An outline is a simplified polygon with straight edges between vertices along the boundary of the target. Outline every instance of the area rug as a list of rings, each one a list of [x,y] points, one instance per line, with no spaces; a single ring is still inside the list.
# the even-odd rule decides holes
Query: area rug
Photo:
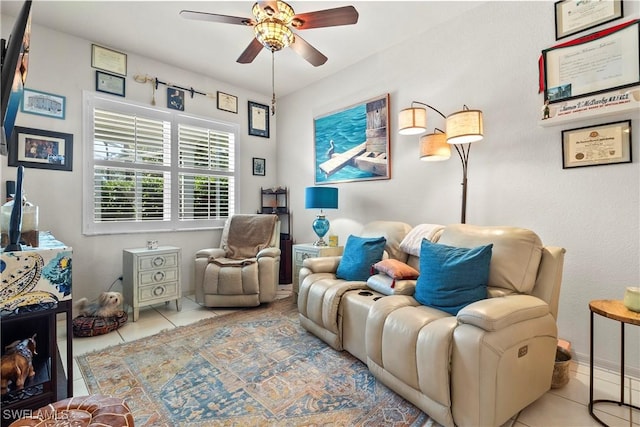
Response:
[[[125,399],[131,408],[137,426],[437,426],[428,416],[377,381],[362,362],[347,353],[334,350],[300,326],[296,307],[291,297],[264,306],[240,311],[163,332],[159,334],[77,357],[78,364],[85,378],[90,393],[111,395]]]

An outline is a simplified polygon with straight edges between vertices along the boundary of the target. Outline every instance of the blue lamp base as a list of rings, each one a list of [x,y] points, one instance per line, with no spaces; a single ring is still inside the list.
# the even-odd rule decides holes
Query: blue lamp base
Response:
[[[315,246],[327,246],[327,244],[323,238],[328,231],[330,227],[330,223],[322,213],[316,216],[316,218],[312,224],[312,228],[318,237],[317,241],[312,244]]]

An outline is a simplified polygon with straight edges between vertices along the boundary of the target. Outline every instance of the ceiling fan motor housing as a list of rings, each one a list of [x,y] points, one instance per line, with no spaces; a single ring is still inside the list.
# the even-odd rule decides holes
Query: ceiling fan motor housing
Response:
[[[292,7],[288,4],[282,1],[276,1],[277,10],[274,10],[272,6],[268,5],[263,8],[259,3],[255,3],[253,7],[252,12],[258,22],[254,27],[255,36],[261,44],[271,51],[278,51],[290,45],[294,42],[295,38],[294,34],[288,26],[291,22],[295,13]]]

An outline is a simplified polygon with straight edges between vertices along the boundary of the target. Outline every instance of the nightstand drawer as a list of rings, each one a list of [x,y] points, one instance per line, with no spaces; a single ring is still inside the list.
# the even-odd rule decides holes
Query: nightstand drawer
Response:
[[[139,285],[142,286],[152,284],[157,284],[166,282],[177,281],[178,276],[178,272],[177,268],[167,268],[167,269],[139,272]]]
[[[156,270],[160,268],[172,267],[176,267],[178,263],[178,254],[174,252],[174,253],[159,254],[151,255],[140,256],[138,259],[138,268],[141,270]]]
[[[171,283],[166,283],[148,286],[143,286],[138,289],[139,294],[138,296],[140,303],[151,301],[157,299],[164,301],[171,297],[178,298],[178,291],[179,287],[177,282],[173,282]]]

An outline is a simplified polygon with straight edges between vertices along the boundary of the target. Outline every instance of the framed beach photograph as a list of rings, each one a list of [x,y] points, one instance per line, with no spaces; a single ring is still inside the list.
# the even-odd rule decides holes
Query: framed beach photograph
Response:
[[[91,60],[91,67],[119,75],[126,76],[127,72],[127,55],[92,43]]]
[[[66,101],[66,97],[32,89],[24,88],[22,96],[21,108],[21,112],[55,118],[65,120]]]
[[[270,138],[269,115],[270,108],[266,105],[260,104],[252,101],[248,101],[248,131],[249,135],[259,136],[266,138]]]
[[[125,95],[125,79],[124,77],[100,71],[96,71],[96,91],[112,94],[124,97]]]
[[[266,174],[266,160],[263,158],[253,158],[253,175],[261,176],[265,176]]]
[[[314,154],[315,184],[325,184],[343,182],[391,179],[390,164],[389,105],[389,93],[381,96],[314,118]]]
[[[217,94],[217,108],[221,110],[226,111],[237,114],[238,112],[238,99],[236,96],[228,94],[218,91]]]
[[[9,145],[8,165],[17,167],[21,165],[25,167],[66,171],[72,171],[73,151],[73,135],[64,133],[15,126]]]
[[[594,1],[572,0],[562,0],[555,2],[555,14],[556,40],[590,29],[594,27],[623,17],[623,0]]]
[[[631,141],[631,120],[628,120],[584,127],[562,131],[562,143],[563,169],[590,166],[606,165],[632,162]]]
[[[567,45],[560,45],[549,49],[543,50],[542,55],[544,82],[544,98],[552,103],[633,86],[640,84],[640,20],[636,20],[610,30],[603,31],[580,38]]]

